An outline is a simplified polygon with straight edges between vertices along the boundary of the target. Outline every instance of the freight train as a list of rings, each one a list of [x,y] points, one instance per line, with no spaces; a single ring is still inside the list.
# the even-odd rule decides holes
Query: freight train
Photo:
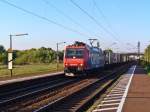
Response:
[[[118,53],[114,53],[106,51],[102,51],[102,49],[98,47],[96,47],[90,46],[82,42],[76,42],[72,45],[69,45],[65,47],[64,54],[64,71],[66,76],[76,76],[86,74],[94,70],[99,70],[105,66],[107,64],[119,63],[123,60],[121,60],[121,55]]]

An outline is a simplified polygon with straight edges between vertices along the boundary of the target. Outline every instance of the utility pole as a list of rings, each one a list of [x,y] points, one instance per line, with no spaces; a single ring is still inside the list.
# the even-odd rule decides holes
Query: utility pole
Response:
[[[139,41],[137,46],[138,50],[138,59],[139,59],[138,63],[140,63],[140,43]]]
[[[59,60],[58,49],[58,42],[57,45],[57,54],[56,52],[57,57],[57,72],[58,70],[59,65],[58,64],[59,64]]]

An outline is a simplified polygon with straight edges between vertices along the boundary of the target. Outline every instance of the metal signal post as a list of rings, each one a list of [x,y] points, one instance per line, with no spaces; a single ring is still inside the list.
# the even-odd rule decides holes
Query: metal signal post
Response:
[[[11,76],[12,78],[13,74],[13,70],[12,72],[13,66],[13,56],[12,43],[12,37],[15,36],[21,36],[28,35],[26,32],[25,34],[21,34],[11,35],[10,33],[9,37],[10,35],[10,48],[8,50],[8,69],[10,70]]]

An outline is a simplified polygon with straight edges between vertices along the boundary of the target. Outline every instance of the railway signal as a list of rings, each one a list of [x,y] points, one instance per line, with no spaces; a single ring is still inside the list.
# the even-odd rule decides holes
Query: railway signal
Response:
[[[9,69],[11,73],[11,78],[12,76],[12,67],[13,69],[12,65],[13,66],[12,60],[13,62],[12,58],[13,60],[13,53],[12,49],[8,49],[8,69]]]
[[[12,37],[15,36],[20,36],[29,35],[26,33],[24,34],[19,34],[11,35],[10,33],[9,37],[10,35],[10,48],[8,50],[8,69],[10,70],[11,76],[12,78],[13,72],[12,73],[13,65],[13,55],[12,42]]]

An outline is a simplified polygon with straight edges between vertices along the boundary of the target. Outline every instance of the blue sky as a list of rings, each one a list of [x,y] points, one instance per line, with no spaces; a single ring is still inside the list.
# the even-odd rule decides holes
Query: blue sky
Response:
[[[38,48],[42,46],[56,48],[56,43],[65,41],[68,44],[70,44],[77,40],[79,41],[83,41],[88,43],[88,38],[91,37],[99,39],[101,46],[103,49],[110,45],[114,42],[117,42],[117,44],[111,47],[116,51],[123,52],[131,52],[136,50],[131,46],[136,46],[138,41],[142,42],[141,43],[141,50],[143,51],[146,46],[150,41],[150,13],[149,15],[150,9],[150,0],[94,0],[96,4],[95,6],[92,0],[74,0],[79,6],[85,10],[110,32],[113,36],[109,33],[105,31],[92,20],[84,13],[78,8],[69,1],[71,0],[7,0],[9,2],[27,10],[39,15],[48,19],[56,22],[67,27],[78,31],[86,35],[81,35],[77,33],[71,31],[39,18],[29,14],[7,4],[2,2],[6,0],[0,0],[0,33],[0,44],[4,45],[7,49],[9,46],[9,34],[26,33],[30,34],[28,36],[20,37],[13,37],[13,49],[21,49]],[[60,49],[61,49],[65,46],[61,44]],[[129,43],[133,45],[127,45],[126,43]],[[96,8],[98,7],[101,12]],[[57,9],[53,8],[57,6]],[[58,11],[60,9],[61,13]],[[67,17],[63,15],[67,15]],[[71,18],[71,20],[67,18]],[[71,21],[77,22],[75,23]],[[75,24],[78,23],[79,25]]]

